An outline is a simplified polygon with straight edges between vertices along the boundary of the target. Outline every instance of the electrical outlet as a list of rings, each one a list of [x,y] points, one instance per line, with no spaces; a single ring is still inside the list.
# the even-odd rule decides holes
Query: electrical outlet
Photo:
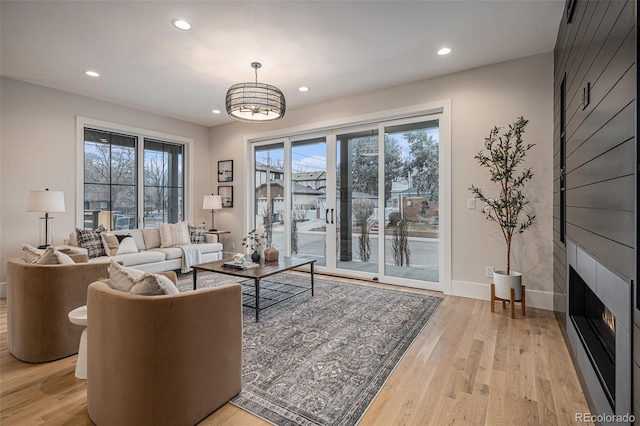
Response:
[[[474,198],[469,198],[467,202],[467,208],[471,210],[474,210],[476,207],[476,199]]]
[[[232,250],[235,250],[235,242],[231,242],[231,243],[230,245]]]
[[[486,277],[489,278],[493,278],[494,268],[490,266],[487,266],[486,269]]]

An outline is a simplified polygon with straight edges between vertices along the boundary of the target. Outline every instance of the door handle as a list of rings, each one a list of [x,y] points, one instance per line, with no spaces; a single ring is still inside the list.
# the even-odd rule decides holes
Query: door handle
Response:
[[[329,224],[329,210],[327,207],[325,214],[326,225],[327,224]]]
[[[334,221],[334,209],[331,209],[331,222],[333,225]]]

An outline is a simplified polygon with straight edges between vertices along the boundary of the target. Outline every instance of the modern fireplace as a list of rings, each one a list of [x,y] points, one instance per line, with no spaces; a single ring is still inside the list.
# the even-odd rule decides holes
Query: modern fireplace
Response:
[[[569,268],[570,304],[569,314],[596,374],[602,386],[609,403],[615,410],[615,373],[616,367],[615,348],[615,317],[583,280],[571,265]]]
[[[567,305],[566,330],[576,369],[580,372],[594,411],[600,415],[624,415],[632,412],[632,383],[631,379],[632,359],[631,333],[632,329],[632,282],[602,263],[592,255],[567,238]]]

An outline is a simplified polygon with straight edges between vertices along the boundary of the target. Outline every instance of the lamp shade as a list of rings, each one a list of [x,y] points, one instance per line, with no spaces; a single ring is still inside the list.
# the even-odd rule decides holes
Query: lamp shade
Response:
[[[215,210],[222,209],[222,200],[220,195],[206,195],[204,196],[203,205],[203,209],[211,210]]]
[[[248,122],[268,122],[277,121],[283,118],[286,110],[286,102],[283,94],[277,87],[267,84],[247,82],[236,84],[230,87],[226,96],[226,108],[229,116],[239,121]]]
[[[64,194],[63,191],[51,191],[47,190],[31,190],[29,193],[27,205],[27,212],[65,212]]]
[[[246,122],[271,122],[279,120],[283,118],[286,110],[286,103],[284,95],[281,90],[274,86],[257,82],[257,69],[261,67],[261,63],[254,62],[250,65],[255,69],[256,78],[256,82],[247,82],[235,84],[228,89],[225,100],[226,110],[230,117],[239,121]]]

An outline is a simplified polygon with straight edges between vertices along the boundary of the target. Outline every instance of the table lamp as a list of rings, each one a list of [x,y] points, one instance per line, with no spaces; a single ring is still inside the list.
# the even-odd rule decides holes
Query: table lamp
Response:
[[[213,232],[217,231],[214,226],[214,211],[217,210],[222,209],[222,200],[220,195],[215,195],[205,195],[203,202],[203,209],[210,209],[212,217],[212,227],[209,231]]]
[[[48,188],[44,190],[30,190],[27,205],[27,212],[44,212],[45,216],[40,218],[40,244],[38,248],[43,249],[49,246],[53,241],[53,217],[48,216],[50,212],[65,212],[64,194],[63,191],[50,191]]]

